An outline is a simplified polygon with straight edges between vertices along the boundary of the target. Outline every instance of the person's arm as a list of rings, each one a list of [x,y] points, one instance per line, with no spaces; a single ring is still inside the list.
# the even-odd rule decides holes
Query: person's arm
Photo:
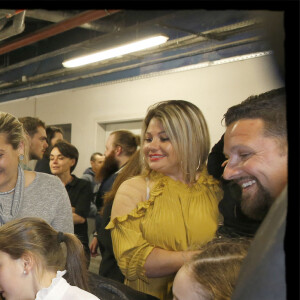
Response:
[[[146,276],[150,278],[161,277],[169,275],[174,273],[178,271],[184,263],[190,259],[194,255],[200,251],[171,251],[158,248],[154,248],[150,253],[147,258],[144,267],[146,272]]]
[[[74,224],[83,224],[86,220],[86,218],[84,218],[79,215],[75,213],[73,213],[73,220]]]
[[[98,241],[96,236],[94,236],[90,244],[90,249],[92,258],[93,257],[95,257],[99,255],[97,251],[98,247]]]
[[[51,204],[53,212],[55,216],[53,220],[50,225],[58,231],[70,233],[74,233],[74,226],[72,216],[72,210],[70,200],[67,192],[64,186],[59,178],[51,175],[53,182],[48,182],[48,186],[52,187],[51,188],[51,193],[48,193],[49,197],[51,200]],[[55,207],[53,206],[55,202]]]

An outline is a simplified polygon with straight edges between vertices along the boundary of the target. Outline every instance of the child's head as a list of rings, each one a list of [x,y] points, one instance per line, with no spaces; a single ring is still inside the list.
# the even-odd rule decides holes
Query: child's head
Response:
[[[65,277],[71,284],[79,286],[81,288],[85,288],[85,280],[80,277],[84,275],[85,258],[83,248],[81,243],[75,235],[67,233],[58,232],[42,219],[31,217],[17,219],[7,223],[0,227],[0,291],[4,290],[6,299],[24,299],[24,291],[29,292],[32,287],[41,285],[43,280],[49,276],[55,276],[57,271],[67,270],[68,271]],[[18,290],[15,288],[17,284],[21,285],[20,288],[22,294],[22,298],[14,293]]]
[[[223,238],[221,239],[215,239],[200,249],[199,254],[194,255],[192,259],[183,265],[176,275],[173,286],[173,291],[174,299],[179,300],[230,300],[239,272],[241,264],[247,253],[250,241],[246,239],[231,239]]]

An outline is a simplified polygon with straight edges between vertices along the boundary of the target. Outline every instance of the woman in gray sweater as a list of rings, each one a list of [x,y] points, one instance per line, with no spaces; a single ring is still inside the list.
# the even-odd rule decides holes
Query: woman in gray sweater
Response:
[[[26,217],[39,217],[43,219],[57,230],[70,233],[74,232],[73,225],[71,204],[67,193],[62,183],[57,177],[48,174],[31,171],[22,170],[19,163],[26,160],[28,148],[26,136],[23,126],[16,117],[8,113],[0,112],[0,226],[11,220]]]

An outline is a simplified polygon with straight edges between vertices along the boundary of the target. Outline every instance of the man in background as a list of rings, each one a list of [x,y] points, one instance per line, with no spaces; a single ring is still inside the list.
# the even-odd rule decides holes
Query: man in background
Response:
[[[45,152],[48,146],[47,140],[46,127],[45,123],[38,118],[34,117],[22,117],[18,119],[22,123],[25,130],[27,134],[27,138],[29,145],[29,160],[37,160],[42,159]],[[23,165],[23,169],[31,170],[32,169],[25,165]]]
[[[48,174],[52,174],[50,169],[49,162],[50,162],[49,158],[51,149],[54,144],[59,140],[63,140],[63,132],[61,128],[54,126],[47,126],[46,129],[47,140],[48,146],[41,160],[38,160],[35,166],[35,171],[39,172],[43,172]]]
[[[99,246],[102,257],[99,270],[99,275],[121,282],[124,282],[124,276],[121,272],[114,257],[111,238],[109,230],[105,230],[106,225],[108,224],[110,220],[111,206],[107,205],[105,210],[104,195],[111,190],[113,184],[118,174],[127,163],[130,158],[136,151],[140,143],[140,137],[135,135],[131,132],[126,130],[119,130],[111,133],[106,141],[105,160],[101,169],[98,177],[101,182],[101,184],[97,194],[96,201],[97,209],[103,213],[96,215],[96,233],[90,245],[91,254],[95,256],[97,255],[97,247]]]
[[[96,179],[96,175],[98,175],[103,164],[105,159],[105,157],[102,153],[96,152],[91,155],[90,160],[91,167],[87,168],[84,172],[81,178],[89,182],[90,182],[93,193],[92,198],[90,204],[90,209],[88,219],[89,227],[88,225],[89,231],[89,237],[91,233],[95,232],[95,218],[97,214],[98,210],[96,204],[96,199],[97,193],[101,184],[101,182],[100,181]]]

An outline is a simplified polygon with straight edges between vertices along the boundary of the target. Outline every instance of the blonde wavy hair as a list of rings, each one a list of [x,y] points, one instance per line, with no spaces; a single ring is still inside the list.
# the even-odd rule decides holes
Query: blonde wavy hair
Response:
[[[171,142],[177,157],[181,164],[183,178],[186,183],[194,183],[196,180],[196,175],[206,164],[206,163],[210,149],[210,137],[206,121],[200,109],[196,105],[184,100],[168,100],[166,101],[159,102],[149,107],[146,116],[143,121],[142,127],[141,138],[142,138],[141,147],[143,147],[144,139],[150,121],[154,118],[160,121],[165,131]],[[151,171],[148,164],[142,159],[146,173],[150,173]],[[143,155],[142,150],[140,155]]]
[[[0,133],[5,134],[6,136],[6,142],[11,145],[14,150],[17,150],[21,143],[25,144],[24,145],[24,158],[23,162],[26,163],[28,160],[28,156],[29,148],[28,141],[26,137],[26,132],[24,129],[23,125],[16,117],[11,114],[4,112],[0,112]]]

